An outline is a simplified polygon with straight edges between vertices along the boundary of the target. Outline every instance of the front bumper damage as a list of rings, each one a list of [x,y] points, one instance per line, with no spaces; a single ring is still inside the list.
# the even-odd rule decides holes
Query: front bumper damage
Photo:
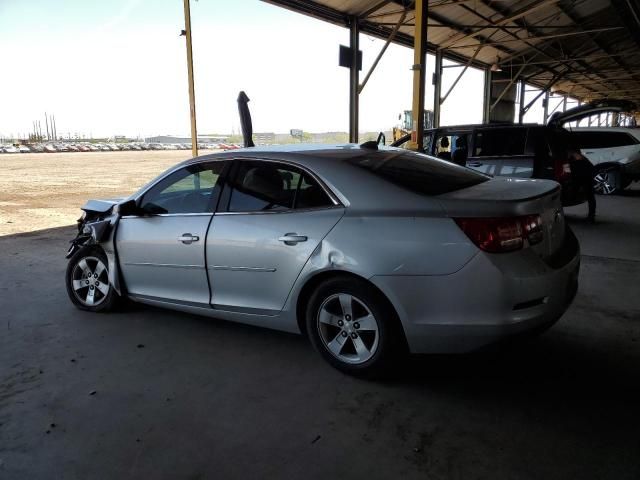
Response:
[[[67,259],[71,258],[80,248],[100,245],[108,260],[108,275],[110,284],[120,296],[122,293],[120,275],[117,259],[117,253],[115,243],[115,237],[120,216],[114,207],[115,203],[106,204],[105,202],[90,201],[81,208],[85,213],[78,221],[78,233],[75,238],[70,241],[70,246],[66,254]]]

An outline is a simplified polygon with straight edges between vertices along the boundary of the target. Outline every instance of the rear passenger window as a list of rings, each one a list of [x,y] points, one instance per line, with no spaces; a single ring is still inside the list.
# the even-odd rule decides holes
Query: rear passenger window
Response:
[[[573,131],[571,134],[573,141],[582,149],[591,149],[610,148],[637,144],[638,142],[632,135],[622,132]]]
[[[480,157],[507,156],[520,155],[524,155],[527,132],[527,128],[490,128],[492,129],[479,130],[475,133],[473,156]]]
[[[274,162],[250,161],[241,161],[233,185],[229,206],[229,212],[282,211],[286,210],[310,208],[320,208],[334,205],[319,184],[307,174],[296,168],[288,165]]]

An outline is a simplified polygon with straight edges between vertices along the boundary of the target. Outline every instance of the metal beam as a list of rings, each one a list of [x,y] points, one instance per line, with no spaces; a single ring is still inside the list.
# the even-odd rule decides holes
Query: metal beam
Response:
[[[511,79],[510,81],[498,97],[490,107],[490,110],[493,110],[500,101],[515,82],[519,80],[519,77],[522,72],[526,66],[527,65],[523,65],[518,71]]]
[[[427,46],[427,28],[428,0],[416,0],[415,7],[415,21],[416,25],[414,35],[414,63],[412,67],[413,71],[413,99],[412,104],[413,122],[411,136],[410,146],[419,151],[423,150],[424,130],[424,113],[426,60]]]
[[[492,80],[492,73],[490,68],[484,68],[484,84],[483,107],[483,123],[487,124],[490,122],[491,102]]]
[[[525,95],[525,82],[521,79],[519,82],[519,88],[520,86],[519,95],[519,123],[522,124],[523,122],[524,117],[525,113],[524,107]]]
[[[365,19],[366,18],[375,12],[389,3],[393,0],[381,0],[373,6],[364,12],[358,15],[361,19]]]
[[[466,35],[458,36],[454,36],[448,43],[443,46],[443,48],[448,48],[465,39],[474,37],[483,31],[487,29],[500,27],[504,24],[509,23],[521,18],[534,11],[554,3],[556,3],[560,0],[542,0],[532,5],[524,8],[492,24],[492,26],[481,29],[482,30],[475,31]]]
[[[482,48],[483,47],[478,47],[474,54],[464,66],[463,70],[459,74],[443,97],[440,98],[440,104],[443,104],[446,100],[455,87],[469,67],[470,65],[475,59]],[[441,65],[441,73],[443,67]]]
[[[563,58],[552,60],[547,60],[527,63],[528,66],[535,65],[555,64],[559,63],[572,62],[582,60],[591,61],[589,60],[609,59],[613,57],[626,57],[631,56],[640,55],[640,51],[632,51],[634,52],[621,53],[617,54],[605,55],[585,56],[572,58]],[[508,62],[510,67],[515,67],[520,66],[523,64],[512,63]],[[504,61],[500,63],[507,63]]]
[[[488,46],[494,46],[503,45],[508,43],[536,41],[540,40],[565,37],[583,35],[623,29],[625,27],[606,27],[600,28],[586,30],[582,30],[562,33],[552,34],[537,36],[530,36],[526,38],[521,38],[491,42],[445,47],[448,49],[456,49],[473,48],[481,45]]]
[[[558,76],[554,78],[535,96],[523,109],[524,113],[526,113],[531,107],[543,94],[548,95],[548,92],[551,87],[560,80],[561,76],[562,75],[558,75]]]
[[[189,101],[190,107],[190,121],[192,145],[192,155],[197,158],[198,155],[198,146],[197,137],[196,116],[195,95],[193,65],[191,25],[190,8],[190,0],[184,0],[185,33],[186,39],[187,66],[188,72]]]
[[[434,127],[440,127],[441,103],[442,69],[442,64],[443,58],[442,51],[440,50],[435,53],[435,64],[433,80],[434,90],[434,98],[433,121]]]
[[[352,16],[350,20],[350,47],[351,51],[350,80],[349,111],[349,143],[358,143],[359,127],[359,72],[358,68],[359,38],[359,24],[358,17]]]
[[[385,42],[381,50],[370,68],[361,84],[360,84],[358,89],[358,93],[361,93],[369,79],[371,75],[377,66],[380,60],[386,51],[389,45],[392,41],[396,35],[399,29],[403,24],[406,17],[407,11],[404,11],[399,20],[391,33]]]
[[[547,122],[548,117],[549,113],[549,90],[547,90],[544,97],[543,104],[543,123],[546,124]]]

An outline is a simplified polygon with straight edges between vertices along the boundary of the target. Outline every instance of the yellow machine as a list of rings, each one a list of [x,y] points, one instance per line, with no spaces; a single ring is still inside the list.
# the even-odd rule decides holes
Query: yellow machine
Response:
[[[393,135],[393,141],[397,141],[404,136],[410,134],[413,126],[413,116],[411,110],[406,110],[398,116],[399,124],[392,129]],[[432,128],[433,126],[433,112],[429,110],[424,110],[424,121],[425,129]]]

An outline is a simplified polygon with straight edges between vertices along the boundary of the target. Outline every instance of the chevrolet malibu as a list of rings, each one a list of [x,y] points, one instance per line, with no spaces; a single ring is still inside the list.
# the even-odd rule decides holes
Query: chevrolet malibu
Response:
[[[79,221],[79,233],[69,249],[66,285],[70,300],[80,309],[96,312],[111,311],[124,296],[137,302],[306,335],[325,360],[346,373],[370,376],[389,371],[403,353],[468,352],[512,335],[543,330],[558,320],[575,296],[579,266],[579,244],[564,220],[559,184],[548,180],[494,178],[423,154],[366,144],[327,147],[299,145],[243,149],[198,157],[173,167],[125,200],[89,200]]]

